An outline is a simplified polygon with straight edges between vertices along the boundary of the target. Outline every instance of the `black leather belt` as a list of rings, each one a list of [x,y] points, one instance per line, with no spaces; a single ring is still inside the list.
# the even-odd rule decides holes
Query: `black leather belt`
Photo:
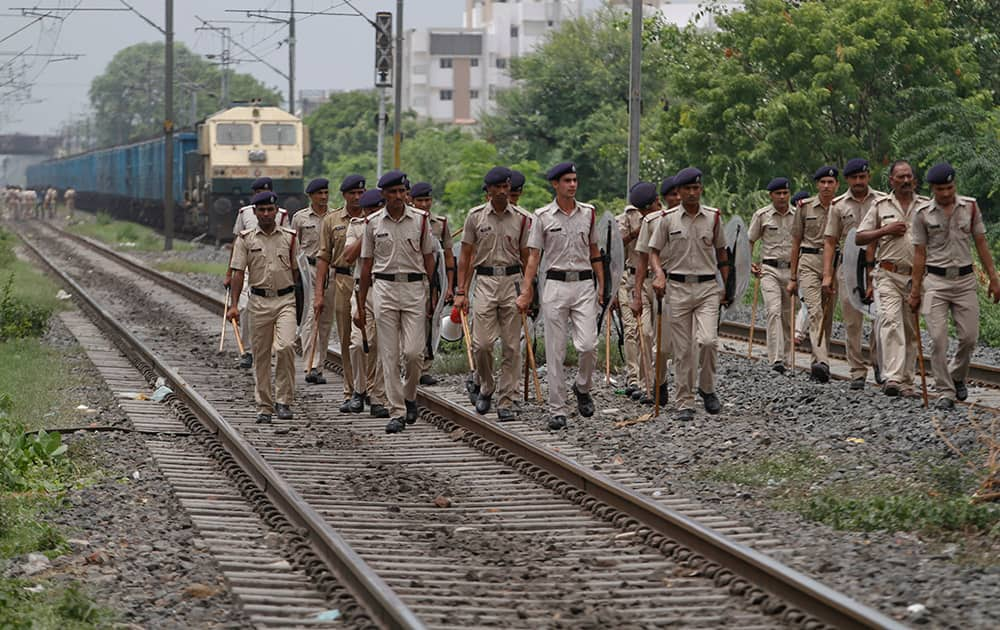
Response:
[[[250,288],[250,293],[257,296],[266,297],[277,297],[286,295],[292,293],[294,290],[294,286],[289,286],[282,289],[275,290],[271,290],[253,287]]]
[[[790,269],[791,265],[789,261],[774,259],[765,259],[761,261],[765,265],[773,267],[779,269]]]
[[[905,275],[909,275],[913,269],[910,265],[898,264],[888,261],[879,261],[878,266],[881,268],[891,272]]]
[[[344,275],[352,275],[353,273],[352,269],[348,267],[334,267],[335,274]]]
[[[546,279],[569,282],[572,282],[592,279],[594,275],[592,270],[574,271],[548,270],[546,273]]]
[[[400,273],[396,274],[386,273],[374,273],[374,278],[380,280],[400,282],[415,282],[423,280],[425,278],[425,274],[421,273]]]
[[[672,273],[667,274],[669,279],[675,281],[685,283],[701,283],[714,280],[716,279],[715,274],[707,274],[703,275],[691,274],[681,274]]]
[[[800,253],[811,254],[818,254],[822,253],[822,250],[818,248],[806,247],[800,247]]]
[[[307,259],[308,264],[315,266],[317,262],[317,258],[316,257],[306,256],[306,261]]]
[[[477,274],[485,276],[505,276],[517,274],[522,271],[521,265],[514,265],[505,267],[501,266],[490,266],[483,265],[475,267],[475,270]]]
[[[926,265],[926,271],[932,274],[949,278],[953,278],[967,275],[973,272],[973,265],[968,265],[961,267],[941,267],[930,265]]]

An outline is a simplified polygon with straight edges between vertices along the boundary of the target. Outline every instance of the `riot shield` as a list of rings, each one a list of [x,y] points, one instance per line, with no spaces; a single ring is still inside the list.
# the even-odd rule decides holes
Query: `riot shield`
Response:
[[[857,245],[855,241],[856,229],[852,228],[847,234],[843,251],[843,258],[839,271],[839,277],[841,294],[847,298],[852,307],[874,320],[877,315],[877,309],[874,299],[866,299],[867,288],[866,247]]]
[[[726,225],[724,231],[728,256],[730,263],[728,281],[723,284],[721,271],[717,271],[717,281],[726,289],[726,295],[731,301],[730,307],[722,309],[724,314],[731,308],[736,308],[748,288],[750,280],[750,274],[751,255],[746,224],[740,216],[734,216]]]
[[[605,211],[596,225],[599,252],[601,257],[604,277],[603,296],[603,305],[599,310],[597,323],[598,331],[602,331],[611,302],[617,294],[625,269],[625,250],[623,240],[615,218],[609,211]]]
[[[440,342],[441,322],[445,302],[444,298],[447,285],[447,275],[443,250],[439,242],[435,241],[436,245],[434,256],[435,263],[433,276],[430,278],[428,298],[432,312],[426,330],[426,343],[425,352],[427,357],[433,359]]]
[[[297,308],[297,324],[300,329],[303,322],[306,318],[303,312],[307,309],[312,310],[313,306],[314,292],[314,288],[313,284],[314,280],[315,267],[308,264],[307,258],[303,250],[296,251],[296,263],[299,269],[302,287],[301,308],[301,312],[299,309],[299,296],[296,294]]]

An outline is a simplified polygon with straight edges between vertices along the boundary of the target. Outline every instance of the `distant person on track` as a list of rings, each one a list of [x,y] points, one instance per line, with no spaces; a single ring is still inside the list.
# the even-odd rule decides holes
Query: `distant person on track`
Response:
[[[428,213],[407,204],[406,174],[396,169],[383,175],[377,183],[386,201],[385,208],[368,217],[361,253],[362,265],[358,303],[364,304],[370,290],[374,292],[376,324],[379,336],[379,356],[382,366],[391,417],[385,428],[387,433],[397,433],[416,421],[418,414],[416,396],[425,341],[425,326],[428,292],[428,278],[433,273],[435,244],[430,229]],[[366,310],[359,308],[353,320],[360,329],[367,323]],[[401,379],[400,362],[405,372],[405,382]]]
[[[721,404],[715,392],[719,309],[724,299],[724,290],[716,280],[716,269],[720,270],[724,286],[731,269],[719,210],[702,204],[702,172],[696,168],[688,167],[678,172],[673,178],[681,196],[681,205],[668,210],[658,222],[649,242],[650,264],[656,274],[652,287],[659,296],[669,292],[671,318],[669,332],[673,344],[675,381],[676,421],[691,421],[694,417],[693,403],[696,384],[706,412],[713,415],[721,412]]]
[[[532,282],[540,270],[544,276],[544,286],[539,301],[544,321],[549,413],[548,428],[553,431],[565,428],[567,423],[566,386],[564,367],[567,337],[570,333],[579,358],[579,370],[571,391],[576,395],[578,413],[584,417],[591,417],[596,409],[590,393],[597,356],[597,316],[603,293],[604,279],[597,237],[595,208],[576,199],[578,184],[576,165],[572,162],[563,162],[551,168],[545,176],[555,191],[555,200],[535,211],[528,240],[529,255],[522,288],[515,304],[521,313],[527,313],[531,305],[533,294]],[[544,267],[538,269],[544,253]]]
[[[863,313],[851,305],[846,291],[836,291],[835,275],[841,244],[851,228],[856,228],[878,198],[885,194],[871,188],[869,162],[862,158],[853,158],[844,165],[843,173],[849,186],[848,190],[833,201],[824,232],[823,279],[823,291],[831,299],[836,292],[840,295],[841,313],[846,335],[847,360],[850,367],[851,390],[862,390],[865,386],[868,368],[862,355]],[[876,357],[877,335],[872,335],[870,341],[871,357]]]
[[[771,180],[766,187],[772,203],[754,212],[748,231],[751,254],[757,241],[762,243],[762,261],[751,265],[751,272],[760,279],[760,289],[766,310],[768,359],[774,371],[784,374],[787,366],[792,367],[792,356],[794,340],[790,338],[791,300],[795,298],[785,290],[790,279],[791,257],[791,234],[796,214],[790,203],[790,181],[784,177],[778,177]]]
[[[310,200],[310,206],[295,213],[290,226],[296,233],[300,252],[305,255],[308,266],[304,271],[312,276],[314,304],[304,305],[299,337],[304,359],[303,368],[306,372],[305,382],[315,384],[323,384],[327,382],[323,375],[324,363],[334,316],[334,299],[336,291],[323,291],[328,281],[329,264],[320,265],[318,257],[325,220],[331,213],[329,209],[329,181],[324,178],[316,178],[309,182],[305,190]],[[320,298],[321,308],[315,309],[315,298]],[[306,364],[309,357],[313,358],[312,367]],[[343,233],[346,229],[345,223],[338,232]]]
[[[263,357],[258,357],[255,368],[255,394],[258,423],[270,423],[272,414],[276,412],[278,419],[291,419],[295,377],[295,302],[294,287],[299,271],[295,263],[296,249],[295,231],[276,224],[277,196],[271,191],[261,191],[251,199],[258,226],[242,231],[235,241],[230,266],[232,282],[230,288],[231,304],[227,317],[238,322],[240,318],[238,299],[244,285],[244,269],[248,271],[247,283],[250,294],[248,308],[253,338],[253,345]],[[272,350],[276,357],[275,394],[272,398],[270,353],[264,349]]]
[[[932,341],[930,361],[938,397],[936,406],[941,409],[953,409],[956,399],[962,401],[968,397],[966,382],[972,354],[978,339],[980,310],[977,294],[977,281],[969,245],[970,238],[974,243],[982,266],[989,280],[988,293],[994,303],[1000,302],[1000,283],[985,235],[985,226],[975,198],[956,195],[955,170],[947,163],[939,163],[928,169],[925,180],[930,184],[932,199],[917,205],[914,211],[909,237],[914,246],[912,285],[908,299],[909,307],[916,310],[922,303],[928,331]],[[951,361],[947,360],[949,311],[954,319],[957,338],[957,350]]]
[[[809,334],[811,353],[811,378],[821,383],[828,383],[830,376],[828,348],[832,327],[832,316],[823,308],[835,298],[835,294],[823,295],[823,236],[828,218],[839,184],[837,167],[827,165],[819,168],[812,176],[817,188],[817,194],[798,203],[791,235],[791,269],[787,291],[796,296],[801,282],[802,295],[809,317]]]
[[[239,362],[240,368],[249,369],[253,366],[252,347],[250,341],[252,339],[251,318],[246,316],[246,308],[249,294],[246,289],[241,295],[239,303],[241,314],[241,335],[245,342],[245,351]],[[246,230],[254,228],[258,225],[253,203],[241,208],[237,213],[232,233],[237,236]],[[260,177],[251,184],[253,196],[263,191],[272,191],[273,183],[270,177]],[[288,226],[288,215],[286,209],[278,208],[276,223],[279,227]],[[227,269],[224,286],[229,288],[231,279],[231,269]]]
[[[56,209],[56,203],[58,196],[58,194],[55,188],[50,186],[45,191],[43,199],[43,203],[44,217],[50,219],[55,217]]]
[[[879,297],[879,344],[882,349],[884,386],[883,391],[887,396],[914,395],[913,389],[917,356],[917,330],[913,313],[908,304],[910,276],[912,272],[914,247],[908,233],[916,207],[928,201],[926,197],[915,194],[916,182],[911,165],[905,159],[891,163],[889,170],[889,182],[892,192],[880,198],[864,216],[856,234],[857,244],[876,248],[877,263],[874,270]]]
[[[74,217],[76,191],[71,187],[65,190],[63,195],[65,207],[67,212],[67,217],[71,219]]]
[[[520,340],[522,324],[515,302],[523,280],[523,266],[528,257],[527,241],[532,221],[531,215],[510,203],[508,195],[512,171],[504,167],[494,167],[483,176],[490,202],[469,209],[462,231],[462,243],[459,257],[458,284],[454,303],[456,308],[469,312],[468,292],[475,272],[476,284],[472,304],[474,322],[472,348],[475,371],[479,379],[479,391],[475,405],[477,412],[483,415],[490,410],[494,394],[498,394],[497,415],[500,422],[514,419],[514,401],[517,395],[521,363]],[[501,361],[499,379],[494,378],[493,347],[498,338],[501,346]]]

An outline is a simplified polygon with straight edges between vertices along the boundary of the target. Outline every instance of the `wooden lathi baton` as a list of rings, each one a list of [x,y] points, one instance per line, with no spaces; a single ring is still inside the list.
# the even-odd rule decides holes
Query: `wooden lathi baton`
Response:
[[[922,340],[920,329],[920,318],[919,311],[914,311],[915,326],[918,350],[919,365],[921,374],[922,392],[923,406],[927,409],[929,405],[925,367],[925,363]]]
[[[235,333],[238,349],[241,356],[245,354],[245,350],[242,338],[240,332],[239,327],[235,319],[232,319],[231,322]]]
[[[224,302],[224,307],[223,312],[219,346],[218,352],[222,353],[224,348],[226,329],[226,322],[231,296],[227,286],[226,296]]]
[[[755,275],[750,323],[748,351],[747,357],[752,359],[752,351],[754,343],[755,323],[756,313],[758,301],[759,287],[760,277]]]
[[[471,335],[465,313],[463,309],[459,309],[460,317],[463,330],[463,336],[465,341],[467,358],[469,366],[470,372],[475,372],[471,346]]]
[[[654,417],[659,416],[660,402],[660,390],[661,392],[660,382],[662,370],[662,296],[657,296],[657,304],[656,327],[657,328],[656,341],[655,381],[653,385],[654,389]]]
[[[529,330],[527,322],[527,315],[522,312],[521,317],[526,341],[526,345],[529,363],[530,368],[533,376],[534,386],[536,394],[536,400],[540,405],[543,400],[542,395],[539,377],[538,377],[534,354],[532,346],[530,342]]]

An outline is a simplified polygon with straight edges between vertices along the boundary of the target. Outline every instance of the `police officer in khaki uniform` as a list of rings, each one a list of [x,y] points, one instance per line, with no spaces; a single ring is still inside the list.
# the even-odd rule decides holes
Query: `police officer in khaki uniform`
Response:
[[[333,321],[333,298],[335,292],[322,290],[329,278],[325,268],[321,274],[317,269],[317,254],[322,224],[328,213],[329,183],[324,177],[311,180],[305,190],[310,199],[310,206],[295,213],[291,222],[291,228],[296,231],[300,251],[305,254],[309,268],[303,271],[312,274],[313,298],[323,293],[323,307],[317,315],[316,308],[306,308],[300,328],[300,340],[306,364],[313,357],[312,366],[307,365],[303,366],[307,373],[305,378],[306,382],[316,384],[325,384],[326,380],[323,374],[326,350]]]
[[[849,186],[848,191],[835,198],[828,217],[824,234],[823,279],[823,290],[829,298],[836,293],[834,276],[840,243],[844,240],[849,230],[858,226],[864,216],[883,193],[874,190],[869,186],[870,174],[868,161],[862,158],[853,158],[846,163],[843,172]],[[842,319],[845,324],[847,355],[851,378],[850,388],[856,390],[863,389],[866,381],[867,367],[862,354],[863,314],[851,305],[845,293],[841,291],[840,298]],[[872,356],[875,356],[876,336],[871,337]]]
[[[506,167],[495,167],[485,175],[484,181],[490,201],[470,210],[464,223],[458,269],[458,286],[454,306],[468,312],[467,295],[474,271],[477,279],[473,303],[473,327],[472,350],[480,389],[475,405],[478,413],[485,414],[490,410],[494,392],[499,394],[497,415],[500,422],[514,419],[513,404],[517,392],[521,358],[520,347],[521,318],[515,303],[522,279],[522,264],[528,257],[527,242],[532,221],[530,214],[510,204],[508,194],[511,172]],[[501,361],[499,385],[493,374],[493,346],[499,337],[501,348]]]
[[[954,399],[965,400],[968,395],[966,383],[971,356],[977,342],[979,330],[979,305],[977,295],[977,282],[969,246],[970,236],[974,243],[983,268],[989,279],[988,292],[994,303],[1000,302],[1000,284],[987,241],[982,215],[974,198],[956,195],[955,171],[947,162],[931,166],[926,175],[933,198],[916,206],[911,225],[911,240],[914,246],[914,258],[911,289],[908,302],[912,309],[918,309],[922,303],[928,331],[932,341],[931,365],[938,396],[937,407],[945,409],[954,408]],[[958,346],[952,361],[947,361],[948,337],[947,321],[949,311],[954,319]]]
[[[247,316],[246,307],[248,300],[248,294],[245,287],[244,294],[240,296],[241,309],[241,336],[244,342],[244,353],[240,360],[239,367],[246,369],[253,367],[251,318]],[[252,203],[238,209],[232,233],[235,237],[239,236],[243,231],[257,227],[257,220],[253,204]],[[259,177],[251,183],[252,196],[264,191],[273,191],[273,183],[271,177]],[[279,207],[277,212],[276,223],[279,227],[287,227],[289,223],[287,210]],[[224,286],[228,288],[230,286],[232,269],[227,268]]]
[[[410,192],[413,207],[427,212],[430,218],[430,226],[433,236],[442,245],[447,278],[447,287],[440,288],[444,293],[444,302],[450,302],[454,296],[452,290],[456,277],[456,266],[453,249],[453,240],[446,217],[442,215],[435,215],[430,211],[433,204],[433,190],[431,184],[424,182],[417,182],[412,185]],[[427,352],[425,347],[425,353],[421,368],[420,385],[436,385],[438,381],[430,372],[434,360]],[[432,322],[429,318],[426,326],[431,327]]]
[[[428,298],[428,278],[433,272],[435,247],[427,213],[406,204],[406,174],[394,169],[383,175],[377,183],[386,201],[386,208],[368,217],[361,250],[362,267],[358,303],[364,304],[371,287],[374,293],[376,324],[379,336],[379,355],[385,379],[385,388],[392,416],[386,427],[387,434],[400,432],[417,418],[416,395],[425,340],[425,329]],[[360,328],[366,325],[366,311],[359,308],[354,321]],[[405,372],[405,384],[400,379],[400,361]]]
[[[856,244],[876,248],[877,263],[874,270],[879,296],[879,345],[882,349],[884,386],[883,391],[887,396],[912,395],[917,354],[917,330],[913,312],[908,305],[909,285],[913,264],[913,246],[907,233],[916,206],[926,202],[927,198],[915,194],[915,180],[912,167],[905,159],[891,163],[889,170],[889,183],[893,193],[880,198],[864,216],[856,234]]]
[[[516,170],[511,170],[510,187],[508,198],[509,203],[515,206],[518,206],[519,200],[523,192],[523,188],[526,182],[524,174]]]
[[[834,295],[825,296],[823,290],[823,238],[828,218],[839,183],[838,179],[839,169],[828,165],[819,168],[812,176],[817,188],[817,195],[801,201],[796,208],[791,235],[791,271],[787,290],[793,296],[798,295],[798,289],[801,282],[802,297],[808,313],[811,354],[811,378],[822,383],[828,382],[830,377],[828,347],[832,328],[832,316],[825,317],[824,306],[830,300],[836,299]]]
[[[354,377],[354,391],[349,410],[356,413],[362,411],[365,403],[369,404],[371,416],[377,418],[390,418],[390,412],[386,407],[385,384],[381,363],[378,356],[378,339],[375,317],[373,292],[369,292],[363,306],[366,316],[364,332],[357,326],[352,327],[350,345],[351,360]],[[361,266],[353,264],[359,258],[367,217],[377,212],[384,206],[384,200],[378,188],[355,195],[356,189],[345,193],[349,210],[352,203],[360,207],[363,216],[351,218],[345,243],[345,261],[355,267],[356,288],[352,300],[352,319],[357,316]],[[361,177],[361,189],[364,190],[364,181]],[[352,201],[349,196],[358,197]],[[365,346],[367,340],[367,352]]]
[[[689,167],[678,172],[673,178],[681,196],[681,205],[668,210],[658,222],[649,242],[651,266],[656,276],[652,285],[658,296],[668,292],[671,315],[669,330],[673,346],[677,413],[675,418],[683,422],[694,418],[693,404],[696,381],[706,412],[717,415],[721,410],[721,404],[715,392],[715,382],[719,307],[724,297],[724,290],[716,280],[716,268],[722,272],[723,286],[730,271],[724,232],[721,223],[721,211],[701,204],[702,174],[697,168]]]
[[[572,389],[577,399],[577,409],[582,416],[589,417],[594,414],[594,404],[589,392],[596,361],[598,307],[602,299],[604,280],[596,233],[596,212],[595,207],[575,200],[578,184],[575,163],[563,162],[548,170],[547,178],[555,191],[555,199],[549,204],[535,211],[528,240],[529,256],[517,308],[525,314],[531,305],[533,293],[532,283],[544,251],[544,287],[539,301],[545,329],[545,348],[550,416],[548,428],[556,430],[566,427],[565,381],[563,363],[565,358],[567,334],[572,328],[572,338],[579,357],[579,370]]]
[[[352,211],[360,217],[360,207],[350,211],[346,207],[330,211],[326,214],[321,225],[316,260],[317,275],[327,279],[325,283],[316,285],[313,308],[318,312],[331,309],[328,303],[332,303],[334,312],[331,317],[336,320],[342,360],[342,367],[344,378],[344,401],[338,410],[343,413],[356,410],[360,412],[354,389],[353,366],[349,350],[351,330],[350,320],[351,314],[351,298],[354,286],[354,276],[353,269],[347,261],[346,242],[347,230],[352,218]],[[345,199],[361,196],[355,193],[345,193]],[[332,268],[333,274],[332,282],[326,275]],[[325,344],[320,349],[325,351]]]
[[[766,187],[772,203],[757,210],[751,220],[748,235],[752,252],[757,240],[762,243],[762,261],[751,265],[752,273],[760,278],[760,288],[766,309],[768,358],[775,372],[785,373],[785,364],[792,365],[793,341],[790,337],[790,314],[792,295],[785,290],[790,279],[791,257],[791,234],[795,217],[789,202],[790,184],[787,178],[779,177],[771,180]]]
[[[271,191],[262,191],[253,197],[252,202],[258,222],[257,227],[242,231],[234,244],[231,263],[232,279],[230,293],[232,300],[228,315],[229,319],[239,322],[238,298],[244,284],[244,269],[249,270],[250,295],[248,309],[252,324],[253,343],[260,353],[266,348],[273,350],[276,357],[276,396],[272,398],[271,385],[270,356],[257,360],[255,368],[255,396],[258,411],[257,423],[270,423],[272,412],[276,411],[279,419],[292,419],[291,406],[294,393],[294,374],[295,306],[294,285],[299,271],[295,263],[296,247],[294,230],[277,226],[275,219],[277,212],[277,196]]]
[[[660,211],[661,207],[655,184],[639,181],[629,192],[629,202],[624,211],[615,218],[625,246],[626,269],[618,294],[618,302],[624,330],[624,350],[626,365],[626,395],[632,396],[638,390],[640,402],[650,403],[654,400],[649,394],[654,386],[655,377],[652,373],[652,325],[649,319],[650,309],[634,310],[630,307],[636,299],[649,305],[649,294],[645,295],[647,283],[637,284],[636,277],[639,267],[643,264],[640,253],[636,251],[636,245],[645,217]],[[645,261],[648,266],[648,253]]]

